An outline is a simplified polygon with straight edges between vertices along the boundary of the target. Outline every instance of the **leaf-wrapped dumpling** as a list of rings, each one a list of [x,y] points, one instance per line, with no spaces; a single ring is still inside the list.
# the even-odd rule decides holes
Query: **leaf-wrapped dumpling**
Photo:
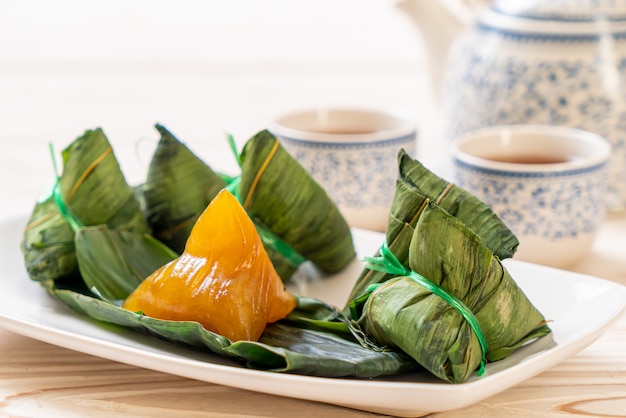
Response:
[[[485,356],[489,362],[503,359],[524,343],[550,332],[543,315],[536,309],[517,285],[495,255],[481,242],[480,238],[460,221],[432,202],[428,202],[418,218],[409,248],[409,268],[459,299],[474,315],[486,340],[487,350]],[[359,323],[366,333],[383,345],[400,348],[427,369],[440,378],[454,383],[465,381],[481,362],[483,354],[477,333],[459,311],[441,297],[433,293],[409,277],[395,277],[378,286],[360,308]]]
[[[238,190],[242,203],[255,221],[266,227],[303,257],[325,272],[331,273],[339,271],[349,264],[356,256],[350,229],[346,221],[326,192],[310,175],[280,144],[277,138],[265,129],[258,133],[247,142],[241,154],[241,180]],[[276,254],[275,263],[283,266],[287,275],[291,275],[297,266],[292,265],[280,254]]]
[[[230,178],[216,173],[162,126],[156,125],[162,137],[153,157],[147,179],[141,190],[148,217],[156,237],[180,253],[193,223],[218,191],[227,185],[225,179],[232,181],[227,187],[241,198],[242,203],[260,232],[267,252],[283,282],[287,282],[302,262],[309,260],[323,271],[332,273],[340,270],[354,259],[355,251],[349,226],[335,205],[323,189],[298,162],[285,151],[275,137],[267,131],[261,131],[247,142],[240,157],[241,173],[240,177]]]
[[[195,222],[218,192],[226,186],[226,182],[203,161],[194,154],[169,131],[161,125],[157,124],[156,128],[161,136],[157,147],[151,160],[146,180],[140,189],[145,205],[146,215],[151,226],[155,237],[180,254],[183,250],[186,241]]]
[[[181,256],[157,270],[139,285],[124,302],[123,308],[135,312],[139,311],[150,317],[175,321],[197,321],[207,329],[234,341],[245,340],[257,341],[267,324],[283,318],[297,306],[297,299],[285,290],[282,282],[269,259],[254,225],[235,197],[228,191],[222,190],[201,215],[194,226]]]
[[[479,236],[486,247],[501,259],[511,257],[515,252],[519,243],[517,238],[513,233],[486,204],[465,190],[441,178],[430,171],[418,161],[411,158],[404,150],[400,150],[398,157],[399,175],[386,230],[386,241],[390,249],[404,266],[408,266],[409,246],[414,234],[415,225],[428,201],[433,201],[440,207],[461,221],[471,230]],[[364,294],[370,285],[383,282],[393,277],[383,272],[365,269],[361,274],[351,292],[349,300],[353,300]]]
[[[108,140],[102,130],[88,130],[73,142],[62,152],[63,162],[63,171],[58,184],[61,198],[67,208],[82,225],[106,225],[110,228],[141,233],[149,232],[150,228],[137,200],[133,188],[128,185]],[[38,281],[53,280],[78,274],[74,242],[74,230],[60,211],[52,195],[36,205],[25,229],[21,247],[24,257],[26,268],[31,279]]]

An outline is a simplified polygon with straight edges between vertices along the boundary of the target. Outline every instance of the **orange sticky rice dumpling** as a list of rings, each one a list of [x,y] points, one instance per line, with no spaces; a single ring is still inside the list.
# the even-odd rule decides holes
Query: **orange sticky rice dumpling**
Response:
[[[285,289],[269,258],[253,223],[241,205],[230,192],[223,190],[214,199],[200,216],[191,232],[182,255],[178,258],[158,269],[142,282],[124,302],[123,308],[136,312],[141,311],[145,316],[174,321],[197,321],[207,329],[228,338],[232,341],[246,340],[257,341],[268,324],[282,319],[294,309],[297,303],[296,298]]]

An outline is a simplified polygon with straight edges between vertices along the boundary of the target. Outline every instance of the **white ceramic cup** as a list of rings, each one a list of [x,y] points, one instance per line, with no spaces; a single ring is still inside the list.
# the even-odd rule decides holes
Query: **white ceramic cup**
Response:
[[[395,190],[398,170],[397,159],[398,152],[402,147],[412,156],[416,152],[416,128],[413,122],[393,112],[354,108],[322,108],[295,112],[276,117],[269,129],[278,138],[283,146],[312,176],[328,193],[352,227],[382,231],[386,229],[388,215]]]
[[[456,184],[469,191],[489,205],[518,237],[521,243],[514,258],[560,268],[569,266],[588,252],[605,213],[605,197],[608,181],[608,164],[611,148],[607,140],[590,132],[564,127],[541,125],[512,125],[490,127],[470,132],[453,141],[451,148]]]

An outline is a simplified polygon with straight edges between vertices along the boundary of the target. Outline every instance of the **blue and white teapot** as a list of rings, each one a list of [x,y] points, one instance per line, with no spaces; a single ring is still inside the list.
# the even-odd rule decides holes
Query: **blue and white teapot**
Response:
[[[444,91],[445,123],[450,136],[489,125],[528,123],[563,125],[585,129],[605,137],[612,143],[613,151],[609,174],[610,182],[606,203],[610,209],[622,209],[626,207],[626,0],[504,0],[497,1],[479,15],[470,32],[458,39],[450,51]]]
[[[468,131],[492,125],[529,123],[559,125],[581,128],[603,136],[611,142],[613,150],[609,176],[610,184],[606,203],[610,210],[626,209],[626,0],[495,0],[476,14],[463,35],[457,37],[450,49],[446,66],[441,72],[444,76],[442,101],[444,112],[445,133],[451,138]],[[412,0],[421,4],[450,3],[450,0]],[[424,33],[423,39],[427,45],[436,34]]]

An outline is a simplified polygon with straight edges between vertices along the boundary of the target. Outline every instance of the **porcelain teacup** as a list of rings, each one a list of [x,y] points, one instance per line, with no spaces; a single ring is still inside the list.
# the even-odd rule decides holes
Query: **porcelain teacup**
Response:
[[[511,125],[490,127],[470,132],[454,140],[451,147],[453,159],[454,175],[457,185],[469,191],[489,205],[510,229],[516,234],[520,242],[515,258],[540,264],[562,268],[569,266],[588,252],[605,214],[605,198],[608,181],[608,165],[611,147],[606,139],[590,132],[572,128],[543,125]]]
[[[413,155],[416,148],[416,128],[414,123],[396,112],[356,108],[320,108],[294,112],[276,117],[269,130],[279,138],[283,146],[312,176],[327,192],[352,227],[381,231],[385,230],[397,179],[397,153],[402,148]]]

